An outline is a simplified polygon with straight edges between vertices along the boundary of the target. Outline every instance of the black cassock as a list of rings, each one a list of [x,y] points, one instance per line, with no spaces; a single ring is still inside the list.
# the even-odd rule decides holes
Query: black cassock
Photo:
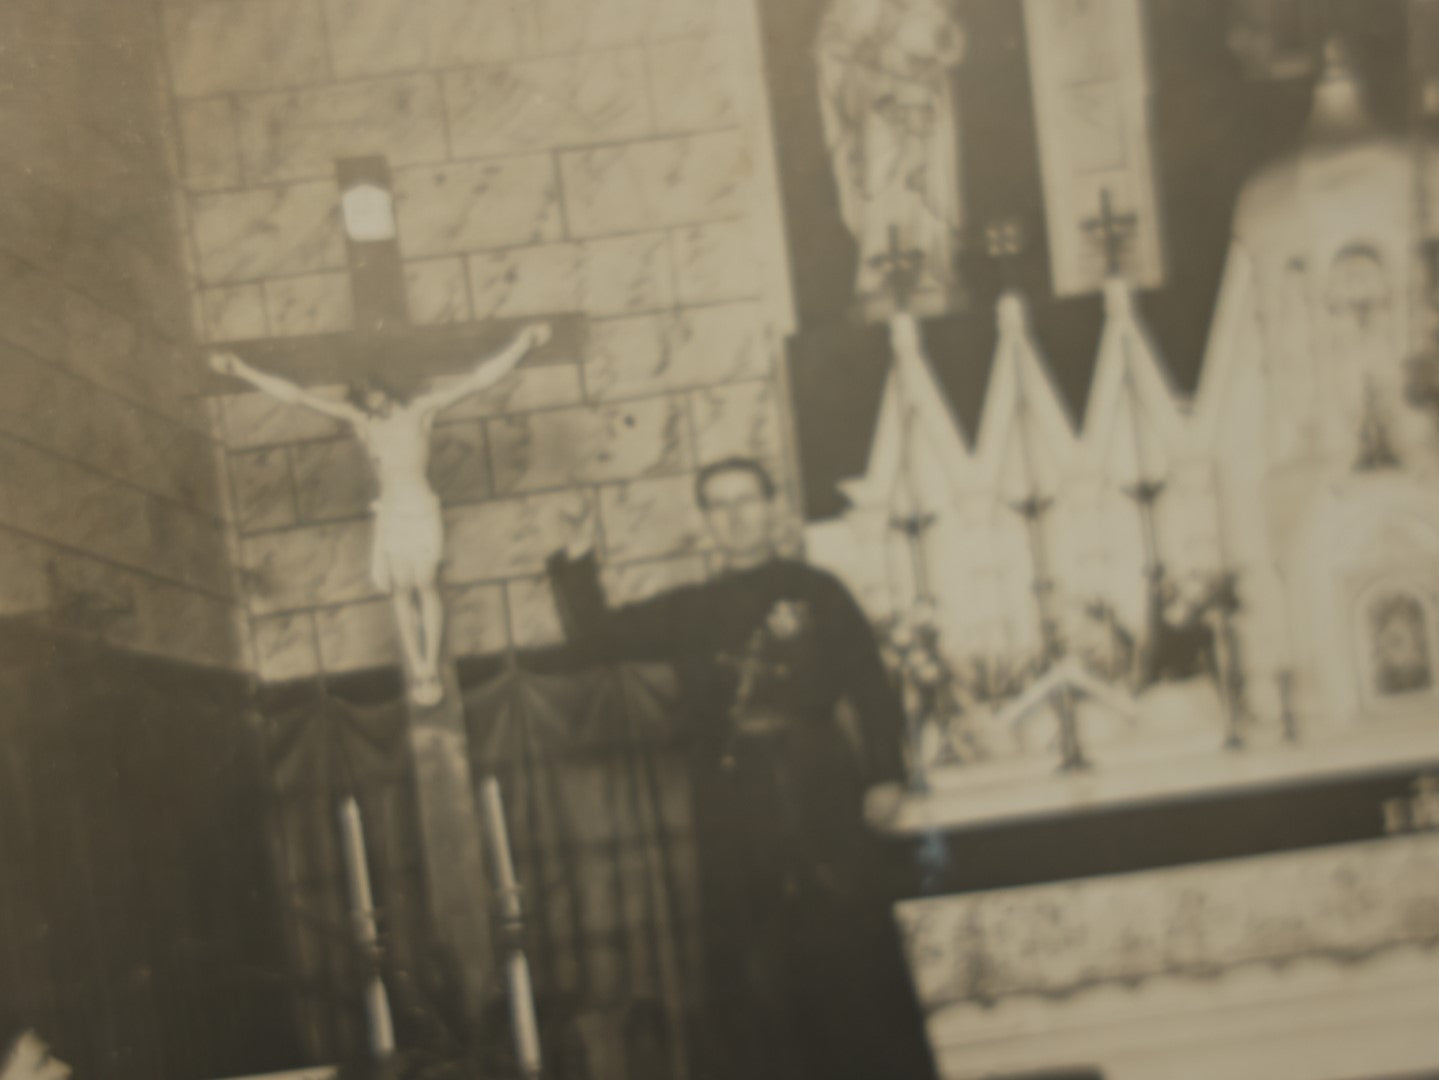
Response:
[[[710,1035],[698,1067],[704,1077],[722,1080],[774,1077],[789,1080],[906,1080],[934,1075],[930,1056],[891,910],[903,848],[881,842],[862,821],[863,794],[876,783],[904,780],[904,717],[864,614],[835,577],[798,561],[778,559],[612,611],[607,607],[593,555],[574,561],[557,554],[548,566],[570,643],[588,659],[672,662],[682,687],[698,850]]]

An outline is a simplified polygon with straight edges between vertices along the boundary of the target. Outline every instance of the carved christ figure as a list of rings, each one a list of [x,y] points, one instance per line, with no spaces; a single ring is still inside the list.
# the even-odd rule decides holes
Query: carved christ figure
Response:
[[[867,315],[886,313],[886,260],[894,238],[902,249],[921,254],[920,280],[913,292],[913,309],[928,315],[953,307],[961,298],[955,263],[962,216],[957,122],[951,74],[963,57],[964,33],[945,0],[832,0],[820,24],[816,47],[821,118],[844,221],[860,249],[854,299]]]
[[[545,343],[551,335],[547,325],[528,326],[502,351],[488,358],[451,385],[424,390],[405,401],[372,382],[351,388],[347,400],[337,400],[302,388],[286,379],[255,369],[233,353],[214,354],[209,365],[219,374],[240,378],[278,401],[300,405],[347,423],[367,450],[379,492],[371,505],[373,524],[371,571],[374,584],[391,595],[401,644],[411,677],[411,696],[418,705],[433,706],[444,697],[439,670],[444,613],[438,587],[438,574],[443,555],[443,523],[441,501],[428,482],[430,439],[435,415],[462,399],[492,386],[510,373],[528,351]]]

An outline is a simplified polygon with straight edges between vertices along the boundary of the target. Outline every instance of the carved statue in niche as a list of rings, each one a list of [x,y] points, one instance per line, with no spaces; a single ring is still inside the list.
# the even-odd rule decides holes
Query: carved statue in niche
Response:
[[[893,244],[923,257],[909,307],[919,313],[932,314],[953,308],[962,300],[956,264],[962,220],[957,126],[951,73],[963,57],[964,33],[945,0],[832,0],[820,24],[816,47],[821,117],[844,221],[859,247],[854,302],[867,318],[887,316],[893,305],[885,286],[887,259]]]
[[[1431,689],[1433,684],[1426,618],[1422,602],[1412,594],[1391,591],[1376,598],[1368,605],[1368,620],[1373,666],[1373,689],[1378,696],[1385,697]]]

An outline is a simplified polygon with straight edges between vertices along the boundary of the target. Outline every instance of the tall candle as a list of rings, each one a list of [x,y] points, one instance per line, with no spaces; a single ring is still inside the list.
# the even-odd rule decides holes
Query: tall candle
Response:
[[[494,864],[500,887],[502,908],[504,917],[517,920],[521,915],[518,884],[511,853],[500,787],[497,779],[492,776],[484,779],[481,786],[487,828],[492,848]]]
[[[372,954],[378,951],[378,933],[368,869],[363,824],[357,800],[351,796],[341,801],[338,813],[342,840],[341,849],[346,872],[352,919],[359,942],[366,952]],[[372,1053],[377,1059],[387,1058],[395,1049],[393,1023],[387,993],[382,979],[376,973],[366,987],[364,997]]]
[[[509,959],[509,973],[512,1015],[518,1062],[524,1075],[530,1077],[539,1077],[541,1069],[541,1047],[529,968],[527,958],[523,952],[516,948]]]
[[[528,960],[518,943],[517,932],[507,964],[512,1019],[518,1064],[526,1076],[539,1077],[542,1064],[540,1040]],[[511,853],[500,787],[496,778],[492,776],[481,781],[481,794],[497,877],[499,882],[503,918],[517,931],[522,917],[519,887]]]

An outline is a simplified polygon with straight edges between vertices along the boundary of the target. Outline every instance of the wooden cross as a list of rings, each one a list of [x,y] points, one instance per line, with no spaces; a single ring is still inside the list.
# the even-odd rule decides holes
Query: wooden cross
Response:
[[[467,371],[481,358],[500,349],[525,324],[543,320],[551,326],[551,341],[527,354],[526,365],[571,361],[582,355],[585,325],[578,313],[555,313],[517,319],[496,319],[432,326],[410,323],[402,263],[392,217],[388,231],[383,218],[390,214],[389,171],[384,157],[340,159],[335,166],[345,214],[347,249],[355,329],[294,337],[233,340],[212,343],[215,348],[232,351],[257,367],[305,386],[377,382],[403,396],[432,378]],[[205,390],[214,394],[241,390],[241,381],[209,372]]]
[[[1084,229],[1101,248],[1104,258],[1106,275],[1113,277],[1121,272],[1125,250],[1138,226],[1138,217],[1134,213],[1116,214],[1113,209],[1111,194],[1108,188],[1101,189],[1099,215],[1082,223]]]
[[[891,225],[889,229],[889,246],[886,252],[869,258],[869,263],[879,270],[898,311],[905,310],[919,283],[924,261],[924,253],[916,249],[901,249],[898,226]]]
[[[354,384],[374,380],[402,398],[433,377],[469,370],[515,337],[521,320],[489,320],[430,327],[413,325],[409,320],[402,263],[393,215],[388,166],[382,157],[366,157],[337,161],[337,176],[347,235],[347,253],[355,316],[353,330],[296,337],[213,342],[216,352],[234,352],[256,367],[300,385]],[[484,891],[484,845],[474,804],[467,734],[453,663],[446,658],[440,663],[445,692],[437,705],[421,707],[411,700],[409,731],[428,901],[433,929],[460,965],[466,1008],[476,1014],[484,1004],[493,963],[490,930],[483,906],[474,899]],[[582,354],[585,324],[577,313],[553,313],[523,321],[548,323],[551,339],[527,355],[526,364],[573,360]],[[240,380],[213,373],[201,389],[216,393],[234,392],[245,385]]]

